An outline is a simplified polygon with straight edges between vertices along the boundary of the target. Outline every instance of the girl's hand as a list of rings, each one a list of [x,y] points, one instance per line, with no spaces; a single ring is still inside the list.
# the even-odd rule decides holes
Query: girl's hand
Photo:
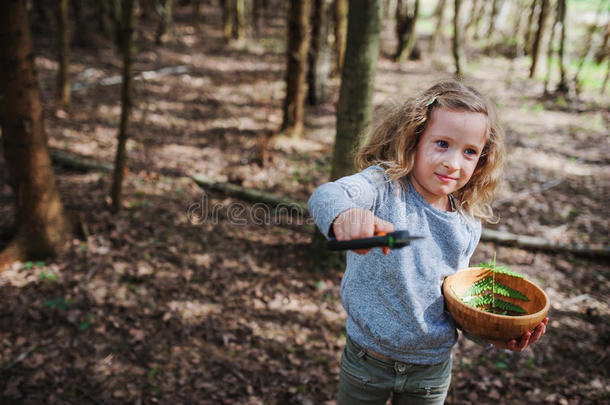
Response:
[[[383,220],[374,215],[371,211],[358,208],[352,208],[340,213],[333,222],[333,231],[337,240],[342,241],[363,238],[371,237],[380,232],[394,232],[394,227],[392,223]],[[370,249],[358,249],[353,252],[364,255],[370,251]]]
[[[542,322],[531,332],[526,332],[522,337],[518,339],[514,339],[507,342],[499,341],[490,341],[491,344],[500,349],[506,349],[519,352],[524,350],[531,345],[541,338],[545,333],[549,318],[544,318]]]

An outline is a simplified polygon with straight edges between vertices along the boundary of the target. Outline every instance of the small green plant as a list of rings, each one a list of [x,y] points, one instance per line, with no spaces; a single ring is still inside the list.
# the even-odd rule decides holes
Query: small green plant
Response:
[[[504,300],[499,297],[508,297],[526,301],[530,299],[519,291],[509,287],[496,281],[496,275],[500,274],[523,279],[523,275],[515,272],[505,266],[496,266],[495,254],[492,263],[481,263],[480,267],[484,268],[489,270],[491,274],[480,280],[472,284],[460,299],[468,305],[492,313],[506,315],[523,315],[527,312],[519,305]]]

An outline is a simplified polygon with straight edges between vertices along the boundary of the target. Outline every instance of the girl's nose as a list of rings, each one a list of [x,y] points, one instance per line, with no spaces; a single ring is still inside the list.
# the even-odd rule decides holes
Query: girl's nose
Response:
[[[443,161],[443,165],[447,168],[453,170],[457,170],[459,167],[459,159],[456,153],[449,153],[445,156],[445,160]]]

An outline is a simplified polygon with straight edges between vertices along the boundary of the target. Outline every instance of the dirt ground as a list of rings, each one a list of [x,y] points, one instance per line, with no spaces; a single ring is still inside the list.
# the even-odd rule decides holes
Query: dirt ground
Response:
[[[175,32],[162,47],[153,46],[154,18],[141,27],[136,69],[139,73],[184,65],[186,73],[151,76],[137,82],[132,137],[128,144],[129,171],[124,184],[124,210],[113,216],[108,210],[111,175],[101,170],[80,171],[57,166],[57,179],[66,208],[86,224],[87,238],[73,240],[63,255],[43,262],[18,263],[0,275],[0,402],[10,404],[317,404],[334,403],[338,378],[338,362],[345,342],[344,313],[339,297],[340,267],[320,275],[307,269],[311,225],[306,216],[281,216],[264,207],[200,188],[190,177],[199,172],[213,178],[303,201],[328,178],[334,131],[334,108],[339,82],[332,79],[333,102],[308,108],[304,137],[273,136],[268,145],[271,161],[263,166],[259,144],[279,129],[284,83],[284,25],[275,19],[253,40],[224,45],[217,7],[205,6],[201,33],[191,28],[189,9],[177,6]],[[502,220],[490,228],[546,238],[563,244],[608,245],[610,164],[608,97],[585,93],[578,102],[541,99],[542,83],[527,78],[527,61],[487,56],[470,51],[466,79],[497,102],[507,135],[508,163],[505,186],[495,207]],[[596,404],[610,401],[610,274],[607,259],[522,249],[481,242],[471,262],[477,264],[497,255],[497,261],[521,272],[544,288],[552,301],[548,331],[540,342],[522,353],[487,350],[462,337],[454,349],[453,380],[447,403],[550,404]],[[57,65],[52,34],[43,32],[36,35],[37,58],[50,148],[112,164],[120,112],[119,85],[95,85],[99,80],[120,74],[121,60],[111,43],[98,37],[94,47],[72,49],[73,80],[93,86],[74,92],[72,108],[57,110],[52,101]],[[410,95],[452,72],[451,54],[398,65],[390,60],[393,32],[386,28],[377,72],[375,104]],[[0,246],[6,244],[14,213],[3,157],[0,152]]]

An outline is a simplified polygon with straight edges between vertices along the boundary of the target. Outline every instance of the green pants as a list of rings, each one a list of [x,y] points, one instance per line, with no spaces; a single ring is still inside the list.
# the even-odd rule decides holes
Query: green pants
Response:
[[[385,405],[388,398],[392,395],[392,403],[397,405],[406,404],[443,404],[445,400],[450,383],[452,361],[451,356],[441,363],[436,365],[417,365],[384,359],[369,353],[354,342],[348,336],[346,346],[341,360],[338,405],[374,404]]]

